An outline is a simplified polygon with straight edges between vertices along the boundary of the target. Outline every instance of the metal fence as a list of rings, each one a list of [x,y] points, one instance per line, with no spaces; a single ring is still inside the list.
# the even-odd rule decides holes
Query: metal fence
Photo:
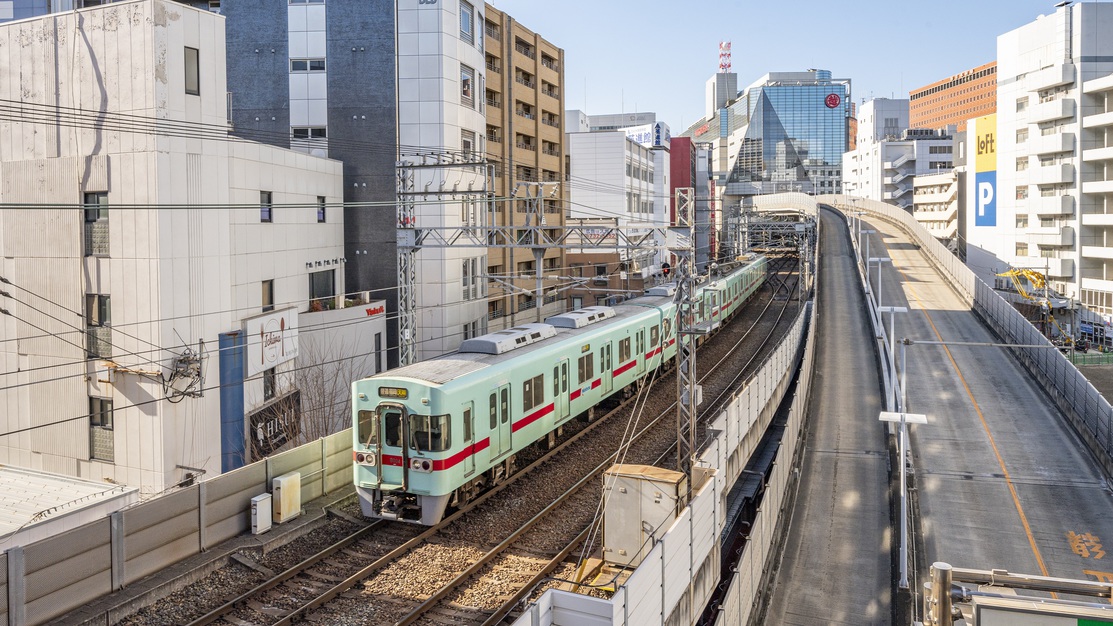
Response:
[[[0,569],[0,624],[19,625],[44,623],[249,530],[251,497],[269,492],[272,478],[291,472],[300,472],[302,503],[343,489],[351,484],[351,430],[347,430],[279,454],[181,490],[120,510],[105,518],[28,545],[10,548],[3,555],[4,564]]]
[[[1113,471],[1113,407],[1065,355],[1056,349],[1048,349],[1053,345],[1008,302],[976,276],[966,265],[943,246],[906,211],[881,202],[837,195],[816,198],[849,213],[860,212],[867,215],[880,217],[898,225],[916,242],[956,290],[970,305],[973,311],[1005,342],[1039,347],[1010,349],[1020,363],[1068,419],[1107,473]]]

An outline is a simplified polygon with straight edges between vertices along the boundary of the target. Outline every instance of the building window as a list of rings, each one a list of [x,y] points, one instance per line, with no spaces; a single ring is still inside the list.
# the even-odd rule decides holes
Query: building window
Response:
[[[1016,200],[1022,200],[1028,198],[1028,189],[1027,185],[1016,186],[1015,195]]]
[[[472,131],[466,130],[461,130],[461,150],[465,160],[472,160],[474,154],[476,134]]]
[[[185,93],[191,95],[199,95],[199,50],[195,48],[185,47]]]
[[[322,196],[317,196],[317,223],[326,223],[327,219],[326,213],[327,207],[326,197]]]
[[[1023,257],[1028,256],[1028,244],[1025,242],[1018,242],[1015,247],[1016,257]]]
[[[381,332],[374,335],[374,359],[375,361],[374,370],[376,374],[381,373],[382,369],[382,359],[381,355],[382,351],[382,341],[383,335]]]
[[[461,104],[470,108],[474,108],[474,78],[475,74],[474,69],[466,65],[461,64],[460,68],[461,74]]]
[[[106,358],[111,356],[111,331],[110,296],[102,294],[86,294],[86,303],[87,351],[89,358]]]
[[[262,222],[269,223],[273,221],[272,204],[272,192],[268,191],[260,191],[260,221]]]
[[[90,427],[90,459],[109,462],[114,462],[113,421],[113,407],[112,400],[104,398],[90,397],[89,402],[90,409],[89,413]]]
[[[1026,96],[1016,100],[1016,112],[1022,112],[1028,108],[1028,97]]]
[[[85,256],[96,256],[109,255],[108,205],[108,192],[86,192],[84,196],[84,224]]]
[[[461,39],[469,43],[474,43],[474,11],[472,5],[467,2],[461,1],[460,6],[460,33]]]
[[[262,312],[268,312],[274,310],[274,281],[272,279],[262,281],[261,286],[261,292]]]
[[[334,270],[326,270],[322,271],[309,273],[310,310],[330,310],[335,307]]]
[[[1016,171],[1023,171],[1028,169],[1029,164],[1029,160],[1027,156],[1016,158]]]
[[[263,390],[264,400],[273,400],[276,396],[276,372],[274,367],[263,371]]]
[[[325,58],[300,58],[290,60],[290,66],[291,72],[324,72],[326,69]]]
[[[299,139],[303,140],[310,139],[322,139],[327,138],[327,130],[323,127],[292,127],[292,135],[294,139]]]
[[[1028,138],[1028,128],[1023,128],[1016,131],[1016,143],[1018,144],[1025,143]]]

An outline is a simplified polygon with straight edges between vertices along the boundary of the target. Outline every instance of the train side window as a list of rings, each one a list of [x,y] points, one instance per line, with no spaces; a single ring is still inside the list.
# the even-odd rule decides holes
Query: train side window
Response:
[[[659,344],[660,340],[660,330],[659,326],[655,325],[650,328],[650,348],[655,348]]]
[[[523,411],[529,411],[543,403],[544,398],[543,375],[539,375],[523,382]]]
[[[562,362],[561,367],[562,376],[561,377],[561,384],[563,393],[568,391],[568,366],[567,362]]]
[[[579,366],[579,383],[582,384],[588,382],[594,375],[594,354],[589,354],[579,358],[578,364]]]
[[[378,441],[377,414],[374,410],[360,410],[358,413],[358,438],[359,442],[366,446],[377,445]]]
[[[630,338],[625,338],[619,341],[619,363],[625,363],[631,358],[631,342]]]
[[[666,339],[671,336],[672,322],[671,318],[665,318],[663,325],[663,337]]]
[[[388,447],[402,447],[402,416],[401,412],[395,409],[388,409],[383,412],[383,421],[384,431],[383,435],[384,441],[384,445]]]
[[[472,440],[472,409],[470,406],[464,409],[463,414],[463,439],[465,443],[470,443]]]
[[[560,393],[560,389],[559,366],[555,366],[553,372],[553,393],[554,399]]]
[[[509,389],[504,389],[500,391],[501,398],[500,402],[501,416],[501,421],[505,424],[509,418]]]
[[[498,424],[497,417],[497,393],[491,393],[489,401],[490,419],[490,429],[495,430]]]

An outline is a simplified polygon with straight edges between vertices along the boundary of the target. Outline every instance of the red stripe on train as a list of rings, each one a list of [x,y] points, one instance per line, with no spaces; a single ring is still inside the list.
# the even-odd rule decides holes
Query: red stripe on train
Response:
[[[521,429],[529,425],[539,419],[543,416],[554,411],[554,404],[551,403],[546,406],[518,421],[512,424],[512,432],[516,432]]]
[[[612,377],[617,377],[622,374],[634,367],[636,364],[636,360],[632,360],[627,363],[614,370]]]

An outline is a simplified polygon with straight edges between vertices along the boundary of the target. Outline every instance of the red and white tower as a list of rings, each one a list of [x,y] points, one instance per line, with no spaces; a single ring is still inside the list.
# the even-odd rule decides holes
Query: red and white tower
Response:
[[[731,72],[731,41],[721,41],[719,44],[719,73],[727,73]]]

